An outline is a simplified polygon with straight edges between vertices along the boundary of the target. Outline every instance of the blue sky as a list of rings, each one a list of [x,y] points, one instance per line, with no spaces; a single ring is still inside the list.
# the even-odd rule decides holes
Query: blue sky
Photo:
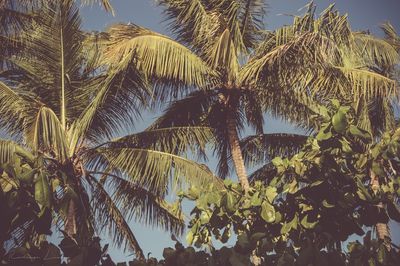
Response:
[[[96,6],[82,8],[83,27],[87,30],[95,30],[100,31],[113,24],[119,22],[131,22],[151,29],[164,34],[170,35],[163,23],[162,10],[156,6],[154,0],[110,0],[116,12],[115,18],[106,13]],[[389,20],[399,32],[400,30],[400,0],[336,0],[336,8],[342,13],[348,13],[350,22],[353,30],[364,30],[369,29],[374,33],[380,35],[379,25]],[[152,256],[160,258],[164,247],[174,245],[171,240],[169,234],[157,229],[147,227],[137,223],[131,222],[131,227],[143,249],[145,254],[152,251]],[[298,10],[309,2],[306,0],[270,0],[266,2],[269,4],[268,13],[265,19],[267,29],[272,30],[282,25],[291,23],[292,18],[286,14],[302,14]],[[266,128],[266,132],[292,132],[296,130],[288,124],[267,117]],[[158,114],[157,112],[147,112],[143,114],[143,121],[138,121],[135,130],[140,130],[144,128],[156,118]],[[126,253],[122,250],[111,247],[110,254],[116,262],[121,261],[125,261],[133,257]],[[323,0],[316,0],[319,11],[325,8],[335,1]],[[399,243],[400,237],[399,228],[397,224],[391,231],[394,236],[395,242]],[[104,242],[112,242],[105,237]],[[211,161],[211,166],[216,163]]]

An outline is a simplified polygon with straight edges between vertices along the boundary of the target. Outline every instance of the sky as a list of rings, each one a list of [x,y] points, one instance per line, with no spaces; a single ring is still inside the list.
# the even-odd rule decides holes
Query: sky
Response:
[[[121,22],[126,23],[131,22],[148,28],[157,32],[171,36],[171,35],[166,29],[166,23],[163,23],[162,10],[156,5],[154,0],[110,0],[116,12],[114,17],[106,13],[97,6],[80,8],[83,21],[83,29],[88,30],[103,31],[109,26],[115,23]],[[332,3],[336,3],[336,8],[342,13],[348,13],[350,23],[353,30],[369,30],[375,34],[380,35],[379,25],[387,21],[391,22],[394,27],[400,32],[400,0],[339,0],[335,1],[325,0],[314,0],[320,12]],[[159,229],[151,228],[135,222],[130,222],[131,227],[139,242],[145,254],[152,252],[151,256],[158,258],[162,258],[162,252],[164,247],[173,246],[173,241],[171,241],[169,234]],[[305,6],[310,1],[306,0],[267,0],[268,6],[268,12],[265,18],[266,29],[271,30],[286,24],[290,24],[292,20],[290,15],[303,13],[299,9]],[[290,125],[280,121],[267,117],[265,132],[297,132],[295,128]],[[115,262],[126,261],[133,258],[132,255],[114,247],[110,247],[110,254]],[[143,114],[143,120],[138,122],[135,128],[136,131],[143,129],[153,121],[157,116],[158,112],[147,112]],[[399,226],[395,225],[392,229],[393,238],[396,243],[400,243],[400,234]],[[103,235],[104,243],[112,241]],[[215,162],[211,162],[211,165],[215,164]]]

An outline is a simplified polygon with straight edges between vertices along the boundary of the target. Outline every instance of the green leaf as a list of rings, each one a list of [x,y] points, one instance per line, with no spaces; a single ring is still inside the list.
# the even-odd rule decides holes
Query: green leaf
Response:
[[[35,199],[42,207],[46,207],[50,208],[51,204],[50,187],[47,178],[43,172],[40,172],[37,176],[35,183]]]
[[[222,200],[224,205],[227,210],[227,211],[231,212],[235,212],[236,210],[236,201],[235,197],[232,192],[227,192],[224,196]]]
[[[321,129],[316,136],[316,139],[319,141],[327,140],[331,138],[332,137],[332,133],[330,129],[329,125],[323,128],[321,128]]]
[[[275,221],[275,208],[269,203],[270,202],[264,201],[261,206],[261,216],[267,223],[271,223]]]
[[[314,182],[308,187],[315,187],[320,185],[325,181],[321,180],[318,180]]]
[[[255,207],[260,206],[262,203],[262,199],[260,197],[260,191],[259,193],[258,191],[254,193],[251,198],[251,205]]]
[[[358,137],[362,139],[369,140],[371,140],[371,135],[366,131],[362,129],[361,129],[354,125],[350,125],[349,128],[349,132],[354,136]]]
[[[230,188],[232,186],[233,182],[231,179],[228,178],[224,180],[224,183],[225,187]]]
[[[188,245],[192,245],[194,237],[194,235],[192,231],[188,231],[187,235],[186,236],[186,241]]]
[[[347,120],[346,115],[342,110],[339,110],[332,118],[332,124],[335,131],[339,133],[343,133],[346,129],[348,124]]]
[[[308,219],[308,215],[305,215],[301,221],[302,222],[300,222],[302,226],[306,229],[313,229],[318,222],[318,221],[313,222],[309,222]]]
[[[348,141],[341,139],[343,140],[340,140],[341,145],[342,143],[342,148],[343,152],[348,153],[352,153],[353,151]]]
[[[277,195],[278,195],[276,187],[274,187],[268,186],[266,189],[265,193],[267,198],[270,203],[273,203],[274,200]]]
[[[210,221],[210,217],[211,218],[209,213],[206,211],[202,211],[200,217],[200,221],[202,225],[206,224]]]
[[[238,235],[237,240],[237,244],[243,248],[247,248],[250,244],[248,237],[246,233],[242,233]]]

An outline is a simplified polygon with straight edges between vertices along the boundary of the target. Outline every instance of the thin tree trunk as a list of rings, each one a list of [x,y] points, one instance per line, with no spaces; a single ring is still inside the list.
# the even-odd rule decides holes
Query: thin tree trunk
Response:
[[[75,205],[74,200],[71,199],[68,206],[67,215],[65,222],[65,226],[64,227],[65,231],[69,237],[74,238],[77,232],[76,215],[76,209]]]
[[[391,248],[391,239],[390,230],[388,224],[384,223],[377,223],[375,226],[378,239],[382,240],[385,245],[389,251]],[[371,187],[375,194],[376,193],[377,193],[379,189],[380,185],[378,176],[373,172],[371,170],[370,174],[371,180]],[[383,203],[381,202],[377,203],[378,208],[382,209],[385,207]]]
[[[63,42],[64,40],[63,33],[63,29],[61,25],[60,32],[60,40],[61,60],[61,108],[60,112],[61,116],[61,124],[63,129],[67,128],[66,127],[66,115],[65,96],[65,80],[64,51],[64,46]],[[59,15],[62,17],[62,14]]]
[[[232,157],[238,179],[243,189],[247,192],[249,189],[249,185],[248,178],[246,172],[244,161],[240,147],[238,133],[236,128],[236,124],[233,117],[229,115],[227,121],[229,145],[230,145]]]

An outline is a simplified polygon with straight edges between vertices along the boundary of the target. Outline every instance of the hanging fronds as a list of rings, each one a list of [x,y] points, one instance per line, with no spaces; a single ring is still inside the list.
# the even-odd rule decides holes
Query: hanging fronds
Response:
[[[131,181],[122,177],[108,173],[100,173],[103,186],[108,188],[113,191],[112,196],[114,202],[119,208],[127,220],[131,220],[155,227],[161,228],[174,234],[181,235],[184,228],[183,216],[180,210],[176,208],[161,198],[157,197],[149,191],[137,185]]]
[[[32,149],[32,151],[37,155],[38,151],[47,153],[56,158],[62,162],[67,158],[67,141],[65,132],[62,127],[61,123],[55,113],[50,109],[44,106],[42,106],[38,111],[35,118],[35,121],[26,129],[25,136],[27,143]]]
[[[131,178],[133,182],[151,191],[156,195],[162,197],[166,195],[169,187],[172,187],[173,189],[184,188],[189,184],[195,184],[201,186],[208,183],[213,183],[220,184],[220,181],[208,169],[197,163],[188,159],[172,154],[155,150],[140,148],[127,148],[101,147],[94,150],[88,150],[90,164],[96,169],[115,169],[125,174]]]
[[[100,223],[100,227],[107,227],[110,235],[119,248],[125,243],[125,250],[129,247],[130,250],[134,251],[137,258],[140,259],[144,259],[144,255],[142,250],[136,238],[125,219],[123,215],[111,197],[101,183],[94,178],[90,175],[87,175],[90,181],[94,188],[92,192],[94,196],[92,199],[92,205],[95,206],[94,211],[96,216],[99,217],[98,223]]]

